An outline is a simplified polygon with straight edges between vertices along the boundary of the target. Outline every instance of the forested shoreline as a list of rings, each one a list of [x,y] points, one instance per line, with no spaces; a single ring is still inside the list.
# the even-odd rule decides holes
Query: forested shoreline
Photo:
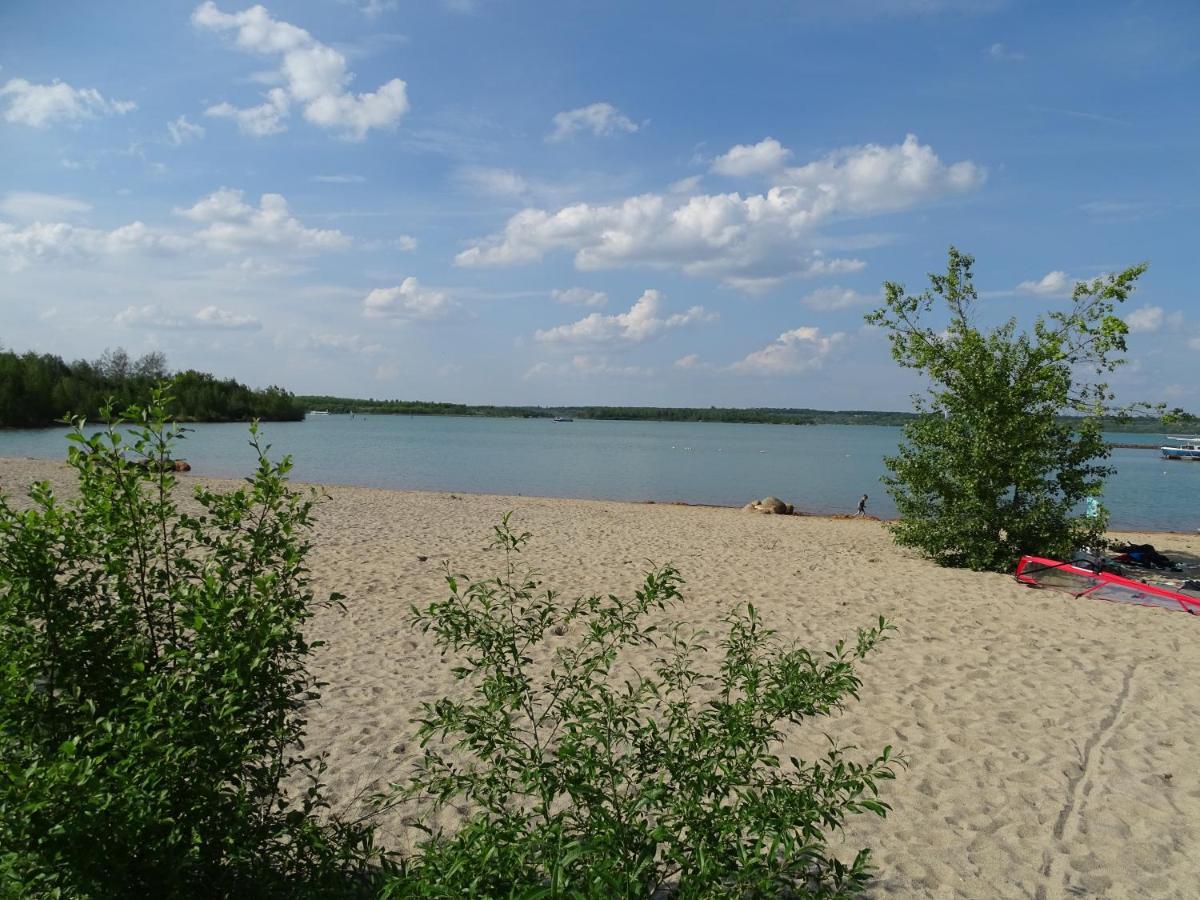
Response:
[[[255,390],[237,381],[194,370],[172,373],[163,354],[154,351],[134,360],[120,348],[105,352],[98,360],[67,362],[57,355],[0,351],[0,427],[43,427],[60,423],[68,414],[97,419],[104,404],[111,400],[117,409],[146,401],[154,384],[170,378],[179,422],[270,421],[299,421],[308,409],[338,413],[515,418],[569,418],[585,420],[662,421],[798,425],[849,425],[902,426],[916,417],[913,412],[782,408],[481,405],[317,395],[295,395],[277,385]],[[1099,420],[1103,431],[1155,434],[1168,430],[1186,433],[1200,432],[1200,420],[1175,409],[1168,425],[1160,416],[1108,417]],[[1074,417],[1061,417],[1068,425]]]
[[[0,351],[0,427],[46,427],[60,422],[68,415],[97,419],[108,401],[119,411],[134,403],[145,404],[154,385],[170,379],[177,420],[187,422],[247,421],[254,418],[271,421],[302,420],[305,410],[288,391],[276,386],[255,390],[232,379],[222,379],[208,373],[191,370],[171,373],[163,353],[152,352],[134,360],[122,349],[107,351],[97,360],[67,362],[57,355]]]
[[[650,407],[596,406],[506,406],[459,404],[429,401],[414,401],[352,398],[323,395],[297,395],[296,400],[304,409],[325,411],[335,414],[370,414],[428,416],[458,416],[508,418],[547,418],[562,417],[601,420],[708,422],[807,425],[850,425],[901,426],[917,417],[914,412],[855,410],[825,410],[805,408]],[[1157,434],[1167,430],[1190,432],[1200,431],[1200,419],[1175,409],[1172,423],[1168,424],[1159,416],[1104,417],[1100,419],[1101,431]],[[1060,419],[1066,424],[1082,421],[1078,417],[1064,416]]]

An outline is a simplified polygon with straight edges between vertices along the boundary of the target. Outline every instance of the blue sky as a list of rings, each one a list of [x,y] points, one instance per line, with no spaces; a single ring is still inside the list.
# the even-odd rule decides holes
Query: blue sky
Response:
[[[1131,363],[1113,380],[1122,398],[1200,407],[1200,307],[1195,290],[1196,222],[1200,202],[1200,5],[1193,2],[1021,2],[1017,0],[771,0],[760,2],[517,2],[513,0],[281,0],[262,6],[160,2],[8,2],[0,7],[0,337],[5,346],[94,359],[107,347],[165,351],[170,363],[305,392],[470,402],[906,408],[917,381],[891,363],[883,333],[862,326],[886,279],[920,289],[951,243],[974,254],[983,320],[1033,316],[1062,304],[1073,283],[1144,259],[1152,265],[1127,309]]]

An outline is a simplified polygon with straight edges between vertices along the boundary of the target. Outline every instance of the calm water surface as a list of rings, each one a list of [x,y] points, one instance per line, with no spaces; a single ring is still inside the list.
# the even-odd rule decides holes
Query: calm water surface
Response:
[[[386,416],[320,416],[298,423],[267,423],[263,429],[275,452],[295,456],[295,480],[408,489],[739,505],[766,495],[776,495],[810,513],[851,512],[862,492],[871,495],[868,511],[887,518],[896,512],[879,481],[883,456],[894,452],[900,438],[899,428],[867,426],[792,426],[703,423],[584,421],[557,424],[548,420]],[[1190,530],[1200,527],[1200,462],[1166,462],[1154,450],[1115,450],[1112,459],[1118,473],[1109,481],[1104,499],[1116,529]],[[195,474],[242,475],[250,473],[253,461],[244,424],[197,425],[179,453],[191,462]],[[0,456],[64,458],[64,429],[0,432]],[[1111,435],[1117,441],[1157,443],[1159,435]]]

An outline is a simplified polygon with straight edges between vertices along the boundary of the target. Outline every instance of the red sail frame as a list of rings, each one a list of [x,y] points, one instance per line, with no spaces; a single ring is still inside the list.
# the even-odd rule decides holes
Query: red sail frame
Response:
[[[1076,597],[1086,596],[1118,602],[1180,610],[1200,616],[1200,597],[1192,596],[1106,572],[1095,572],[1083,566],[1027,555],[1020,558],[1015,575],[1017,580],[1030,586],[1045,587],[1065,591]]]

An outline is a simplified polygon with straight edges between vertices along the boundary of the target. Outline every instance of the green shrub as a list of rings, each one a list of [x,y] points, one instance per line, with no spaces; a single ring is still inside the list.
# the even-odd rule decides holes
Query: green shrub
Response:
[[[346,896],[368,890],[370,862],[377,859],[369,829],[340,825],[323,814],[322,762],[303,753],[304,705],[317,699],[319,685],[305,665],[316,643],[306,640],[301,628],[317,608],[338,602],[338,596],[314,598],[306,561],[314,497],[287,488],[288,459],[272,464],[253,426],[250,440],[259,464],[244,486],[226,493],[196,488],[194,513],[177,508],[170,458],[181,430],[165,423],[170,398],[157,391],[150,405],[126,411],[127,420],[89,438],[77,422],[68,459],[78,478],[79,499],[65,504],[45,482],[33,485],[27,510],[0,498],[0,894],[19,896],[115,897]]]
[[[889,472],[883,479],[900,515],[891,528],[895,541],[943,564],[981,570],[1010,571],[1023,553],[1067,559],[1077,548],[1102,544],[1108,514],[1085,514],[1084,501],[1098,497],[1113,468],[1105,463],[1111,449],[1101,433],[1102,415],[1113,409],[1114,394],[1099,378],[1123,365],[1128,327],[1116,313],[1146,269],[1145,263],[1074,285],[1069,306],[1039,315],[1029,329],[1019,329],[1016,317],[990,327],[981,324],[971,256],[950,247],[945,274],[930,273],[930,288],[918,295],[907,294],[902,284],[886,282],[883,306],[865,316],[867,323],[887,329],[893,357],[900,366],[918,371],[929,384],[924,397],[914,396],[915,418],[904,425],[904,441],[896,455],[883,460]],[[1083,418],[1063,418],[1067,412]]]
[[[696,665],[705,643],[677,627],[661,634],[646,618],[680,601],[681,576],[671,567],[652,570],[633,599],[592,596],[565,603],[515,559],[530,535],[512,532],[507,517],[496,530],[495,545],[506,553],[506,571],[495,579],[467,583],[447,572],[449,598],[414,611],[414,623],[462,661],[453,674],[472,688],[464,699],[445,698],[425,706],[419,730],[425,753],[412,782],[399,786],[386,802],[425,801],[435,809],[452,803],[472,810],[464,826],[452,834],[432,831],[388,896],[487,897],[533,896],[646,897],[663,890],[682,897],[771,896],[845,897],[855,894],[869,876],[869,851],[863,850],[847,865],[830,853],[826,837],[854,813],[886,814],[877,783],[894,776],[890,747],[865,765],[852,761],[834,744],[817,762],[778,758],[784,725],[828,714],[861,686],[852,665],[886,637],[888,623],[859,632],[856,642],[822,655],[782,645],[750,606],[730,615],[719,668],[709,672]],[[623,651],[648,645],[663,647],[651,672],[624,668]]]

